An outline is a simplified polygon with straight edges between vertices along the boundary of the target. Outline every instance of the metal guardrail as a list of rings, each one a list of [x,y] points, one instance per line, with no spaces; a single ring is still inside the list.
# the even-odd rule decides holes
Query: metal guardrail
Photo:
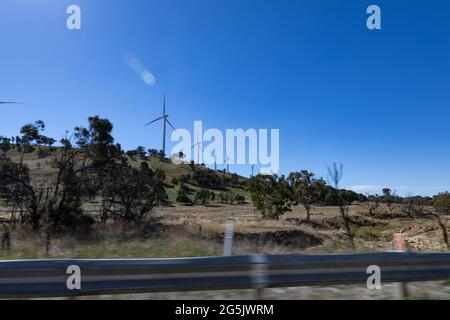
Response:
[[[450,253],[429,253],[425,254],[407,253],[372,253],[368,254],[323,255],[261,255],[172,259],[108,260],[44,260],[0,261],[0,298],[55,297],[129,293],[194,291],[272,287],[310,286],[314,285],[366,283],[368,277],[367,268],[372,265],[380,266],[382,283],[391,282],[406,282],[450,279]],[[69,290],[66,283],[69,276],[67,272],[68,266],[77,265],[81,271],[81,290]]]

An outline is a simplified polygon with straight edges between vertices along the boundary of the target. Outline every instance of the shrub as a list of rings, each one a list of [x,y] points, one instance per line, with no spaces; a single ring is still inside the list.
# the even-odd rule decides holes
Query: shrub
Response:
[[[434,197],[433,206],[438,213],[447,215],[450,214],[450,193],[448,192],[443,192],[445,193],[440,193],[436,196]]]
[[[219,194],[219,198],[222,203],[231,204],[233,204],[235,200],[235,194],[233,192],[229,191],[224,191],[226,192],[222,192]]]
[[[171,183],[176,186],[177,185],[178,185],[180,181],[179,180],[177,177],[175,177],[171,179]]]
[[[245,203],[246,198],[242,195],[238,194],[236,194],[234,198],[234,200],[238,203]]]
[[[192,204],[192,200],[189,197],[184,191],[180,190],[181,191],[178,191],[177,197],[176,199],[177,203],[188,204]]]
[[[197,191],[195,195],[195,199],[194,201],[196,204],[199,200],[203,206],[204,205],[209,201],[210,195],[209,191],[205,189],[201,189]]]
[[[64,228],[74,230],[88,231],[95,222],[95,218],[91,215],[84,213],[81,207],[81,202],[77,198],[72,201],[68,201],[61,203],[54,201],[49,207],[49,223],[55,228]]]

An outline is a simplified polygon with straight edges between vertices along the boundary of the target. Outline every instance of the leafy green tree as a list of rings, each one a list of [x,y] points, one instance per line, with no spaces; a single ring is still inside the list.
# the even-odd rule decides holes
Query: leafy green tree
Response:
[[[216,193],[212,191],[210,191],[210,195],[211,203],[214,203],[216,197]]]
[[[233,204],[235,200],[235,195],[232,191],[228,190],[219,193],[219,198],[222,203],[229,204]]]
[[[234,186],[239,186],[240,184],[239,180],[239,176],[235,173],[232,173],[230,176],[231,181],[231,185]]]
[[[311,209],[313,204],[319,202],[321,194],[321,190],[325,183],[320,179],[318,180],[314,178],[314,174],[305,170],[300,171],[302,172],[294,172],[289,175],[288,180],[291,190],[293,203],[296,205],[301,204],[305,208],[306,212],[306,220],[308,224],[310,221]]]
[[[392,192],[390,188],[383,188],[382,191],[383,195],[386,196],[391,196],[391,192]]]
[[[87,230],[95,221],[89,214],[84,213],[82,207],[83,199],[93,197],[97,194],[99,187],[94,175],[90,174],[93,169],[85,165],[83,160],[81,167],[78,160],[83,159],[84,152],[80,149],[74,148],[71,142],[67,137],[60,140],[61,146],[58,151],[53,156],[53,162],[52,166],[57,169],[56,180],[53,186],[53,196],[50,200],[48,206],[48,220],[53,230],[61,228],[70,229],[76,229],[80,227]]]
[[[173,184],[175,186],[179,185],[179,181],[180,182],[178,177],[175,177],[171,179],[171,184]]]
[[[0,136],[0,151],[4,152],[3,153],[3,157],[6,157],[7,152],[12,149],[11,143],[11,139],[10,139],[6,137]]]
[[[193,203],[192,201],[186,192],[182,190],[179,190],[177,194],[177,196],[176,200],[178,203],[187,204],[189,205]]]
[[[52,147],[56,142],[56,140],[50,137],[45,136],[41,135],[39,138],[40,143],[44,146],[47,147],[48,150],[51,151]]]
[[[107,119],[103,119],[98,116],[89,117],[89,128],[77,127],[74,133],[76,143],[83,153],[85,160],[88,159],[92,168],[99,170],[103,169],[104,167],[113,163],[121,156],[120,145],[114,145],[114,139],[111,133],[113,129],[112,123]]]
[[[442,192],[435,196],[432,203],[433,206],[436,211],[436,213],[426,210],[422,209],[423,214],[427,216],[427,215],[433,217],[437,222],[441,231],[443,239],[448,249],[450,249],[449,236],[448,237],[447,227],[445,221],[441,217],[441,215],[448,215],[450,212],[450,193],[446,192]]]
[[[27,124],[22,127],[20,131],[22,136],[16,136],[15,141],[17,150],[20,154],[20,159],[19,164],[22,165],[23,163],[24,156],[26,153],[30,153],[34,151],[33,143],[37,143],[37,141],[41,136],[41,132],[45,129],[45,125],[40,119],[33,124]]]
[[[164,190],[164,175],[149,168],[147,162],[142,162],[140,168],[135,168],[130,165],[126,159],[122,159],[120,163],[114,166],[109,167],[104,180],[104,186],[101,193],[102,199],[101,219],[104,223],[109,219],[118,220],[126,222],[136,222],[143,221],[154,207],[167,199],[167,195]]]
[[[388,207],[391,212],[394,210],[394,197],[390,188],[384,188],[382,189],[383,197],[383,202],[387,204]]]
[[[196,191],[195,196],[194,202],[196,203],[199,201],[200,201],[202,205],[207,205],[205,204],[209,201],[210,195],[209,191],[205,189],[201,189]]]
[[[148,152],[148,157],[153,157],[157,158],[159,155],[159,151],[156,149],[149,149]]]
[[[138,157],[143,160],[146,160],[147,158],[147,154],[144,147],[142,146],[138,146],[136,150],[137,157]]]
[[[250,179],[247,184],[247,189],[251,194],[251,199],[255,207],[262,215],[264,219],[279,220],[280,216],[286,212],[291,210],[291,195],[289,185],[284,176],[279,177],[276,175],[271,176],[267,175],[257,175]]]
[[[194,168],[190,178],[189,180],[193,182],[200,187],[205,188],[217,188],[221,187],[221,183],[222,181],[219,175],[213,171],[212,170],[198,169]]]
[[[6,199],[8,202],[12,202],[19,207],[21,213],[19,218],[21,223],[31,225],[36,232],[39,229],[42,218],[46,212],[46,207],[45,205],[48,199],[48,193],[44,182],[37,185],[33,184],[31,180],[29,168],[25,165],[12,162],[0,162],[0,198]],[[15,220],[14,214],[15,210],[13,210],[11,221]]]
[[[433,204],[433,206],[438,213],[441,214],[446,215],[450,214],[450,193],[448,192],[443,192],[434,197]]]

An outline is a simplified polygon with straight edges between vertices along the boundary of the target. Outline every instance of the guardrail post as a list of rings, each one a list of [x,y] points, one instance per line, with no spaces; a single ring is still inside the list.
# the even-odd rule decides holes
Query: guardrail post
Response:
[[[224,250],[223,255],[226,256],[231,256],[232,254],[232,246],[233,242],[234,230],[235,219],[233,218],[228,218],[226,222],[226,230],[224,242]]]
[[[267,273],[267,269],[268,263],[266,255],[257,254],[257,255],[250,255],[252,266],[252,277],[253,285],[255,288],[255,300],[262,300],[263,291],[266,286],[268,282]]]
[[[402,233],[395,233],[394,236],[394,242],[395,250],[398,252],[406,252],[405,237],[406,236]],[[408,286],[406,282],[396,283],[396,299],[399,300],[403,300],[408,298]]]

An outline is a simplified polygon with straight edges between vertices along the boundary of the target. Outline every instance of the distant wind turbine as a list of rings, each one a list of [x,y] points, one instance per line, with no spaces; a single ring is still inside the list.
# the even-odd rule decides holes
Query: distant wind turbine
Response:
[[[160,120],[163,120],[163,146],[162,148],[164,156],[167,154],[165,153],[166,147],[166,131],[167,123],[174,130],[176,130],[174,126],[170,123],[168,114],[166,114],[166,94],[164,93],[163,111],[163,115],[152,121],[146,124],[145,126],[149,126],[149,125],[154,123]]]
[[[225,163],[226,161],[227,168],[227,172],[230,173],[229,166],[229,161],[231,160],[228,156],[227,154],[226,157],[224,160]]]
[[[200,141],[196,141],[198,142],[192,146],[191,150],[195,148],[195,147],[199,147],[197,149],[197,164],[200,165],[200,151],[204,149],[202,149],[202,143]]]

